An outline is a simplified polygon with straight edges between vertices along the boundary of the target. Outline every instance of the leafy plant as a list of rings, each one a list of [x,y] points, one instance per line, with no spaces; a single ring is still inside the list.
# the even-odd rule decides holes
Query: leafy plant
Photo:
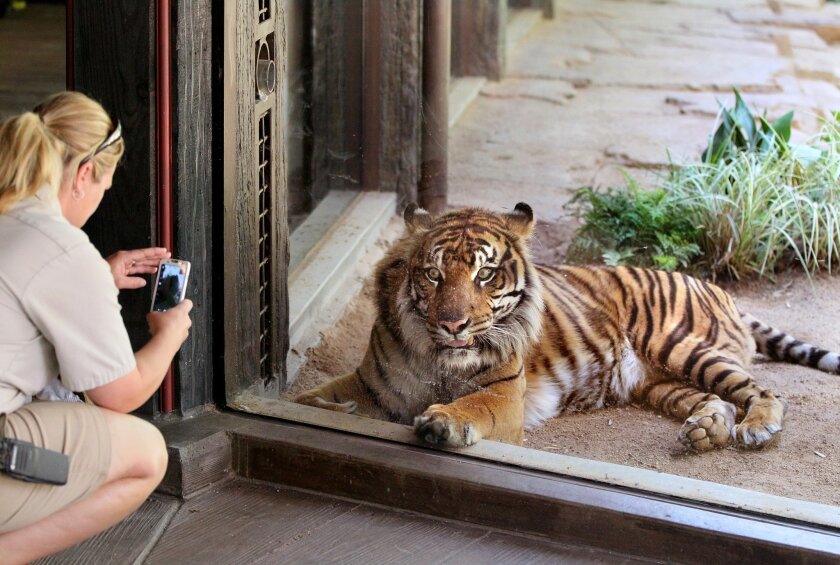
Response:
[[[635,180],[627,176],[628,185],[626,189],[610,189],[600,192],[588,187],[580,189],[572,202],[580,204],[584,222],[569,250],[568,257],[570,262],[584,263],[602,261],[609,265],[630,265],[652,267],[671,271],[680,268],[687,268],[700,249],[696,242],[698,238],[697,229],[687,218],[686,210],[677,200],[668,197],[664,190],[642,191]]]
[[[715,164],[722,160],[731,160],[744,151],[764,153],[775,150],[780,153],[787,151],[791,133],[791,126],[794,114],[792,110],[770,124],[763,115],[756,118],[745,103],[737,88],[733,88],[736,99],[735,106],[730,109],[720,106],[719,118],[720,122],[701,157],[704,163]]]

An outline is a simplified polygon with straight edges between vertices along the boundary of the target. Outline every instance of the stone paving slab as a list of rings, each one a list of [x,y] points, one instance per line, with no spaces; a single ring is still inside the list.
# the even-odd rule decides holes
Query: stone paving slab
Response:
[[[552,80],[534,79],[526,80],[513,78],[500,82],[485,83],[480,91],[481,95],[496,98],[511,99],[520,97],[562,105],[567,104],[576,94],[574,83],[560,80]]]
[[[732,86],[739,88],[750,107],[774,119],[791,110],[795,111],[793,142],[802,142],[818,131],[821,119],[840,107],[840,91],[834,72],[840,56],[808,22],[824,22],[834,16],[778,4],[779,15],[763,1],[637,0],[567,0],[561,4],[558,19],[541,23],[510,56],[508,77],[500,83],[488,83],[450,134],[450,200],[453,205],[506,205],[511,190],[539,207],[542,219],[566,222],[569,210],[563,206],[580,186],[624,186],[624,170],[652,185],[670,162],[698,158],[714,128],[720,102],[730,108],[734,102]]]
[[[784,9],[777,12],[769,8],[736,9],[728,12],[734,23],[749,24],[774,25],[787,27],[808,28],[813,30],[829,43],[840,41],[840,6],[827,4],[820,11],[808,10]]]
[[[697,51],[709,57],[708,65],[715,66],[714,58],[721,53],[737,53],[745,56],[760,57],[764,59],[778,56],[778,47],[772,36],[756,32],[748,37],[733,38],[729,37],[700,36],[616,27],[614,31],[615,35],[627,49],[628,53],[636,57],[657,58],[661,56],[663,48],[667,48],[669,53],[680,54],[681,50],[695,50],[690,53],[692,57],[697,56]],[[814,35],[818,41],[822,41],[819,37]]]
[[[803,78],[814,79],[830,82],[840,82],[840,59],[837,58],[839,53],[832,50],[822,50],[799,48],[793,48],[793,57],[796,76]]]
[[[784,56],[791,56],[793,47],[811,49],[824,49],[828,48],[828,44],[813,30],[809,29],[796,29],[768,26],[763,26],[755,29],[758,34],[765,33],[775,40],[780,49],[780,54]]]
[[[640,29],[654,31],[669,31],[689,35],[701,36],[710,34],[719,37],[744,37],[750,33],[748,29],[733,20],[725,9],[703,4],[694,6],[681,3],[664,4],[634,1],[609,1],[599,0],[591,3],[600,6],[609,6],[609,16],[614,24],[625,29]],[[584,14],[586,9],[580,4],[590,4],[585,0],[568,0],[569,13]]]
[[[809,9],[820,9],[824,4],[826,0],[781,0],[776,3],[782,7],[806,8]]]
[[[712,53],[694,49],[660,48],[658,57],[654,56],[654,48],[648,48],[639,56],[629,53],[604,53],[597,56],[582,56],[576,51],[535,42],[532,46],[524,47],[511,56],[511,63],[515,68],[511,75],[517,78],[551,78],[569,81],[581,85],[619,86],[643,88],[709,90],[727,90],[734,84],[744,91],[779,91],[776,77],[788,70],[792,63],[781,57],[761,57],[728,52],[724,50]]]

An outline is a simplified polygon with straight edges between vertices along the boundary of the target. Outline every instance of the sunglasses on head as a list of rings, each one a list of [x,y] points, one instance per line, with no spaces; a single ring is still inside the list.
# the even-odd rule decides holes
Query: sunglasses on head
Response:
[[[94,151],[79,162],[79,166],[81,166],[88,162],[100,153],[121,139],[121,123],[117,121],[115,128],[108,136]]]

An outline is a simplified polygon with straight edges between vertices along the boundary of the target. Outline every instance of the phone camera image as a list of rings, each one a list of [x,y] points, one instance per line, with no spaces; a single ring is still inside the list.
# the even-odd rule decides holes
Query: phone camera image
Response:
[[[160,265],[156,288],[154,290],[154,298],[152,310],[162,312],[177,305],[184,297],[189,264],[186,262],[162,261]]]

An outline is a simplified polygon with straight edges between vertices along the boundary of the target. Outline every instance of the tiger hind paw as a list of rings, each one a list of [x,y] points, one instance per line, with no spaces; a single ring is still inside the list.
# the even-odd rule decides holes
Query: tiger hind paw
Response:
[[[698,407],[684,423],[679,434],[679,441],[693,451],[701,452],[729,445],[732,440],[735,423],[736,410],[734,405],[719,399],[701,403]]]
[[[763,398],[753,403],[744,419],[734,428],[734,438],[739,448],[746,449],[759,449],[768,446],[778,437],[778,433],[782,431],[782,422],[785,410],[785,405],[780,399],[772,397],[770,398]]]
[[[297,396],[293,402],[338,412],[350,414],[355,412],[357,408],[357,402],[352,400],[344,402],[331,402],[310,391],[307,391]]]

